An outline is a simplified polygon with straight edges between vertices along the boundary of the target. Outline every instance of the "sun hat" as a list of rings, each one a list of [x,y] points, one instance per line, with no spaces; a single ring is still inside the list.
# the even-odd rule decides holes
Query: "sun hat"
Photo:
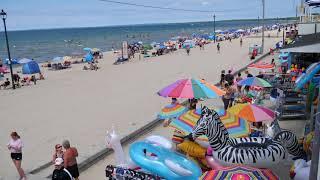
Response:
[[[61,158],[56,158],[55,161],[55,165],[62,165],[63,163],[63,159]]]

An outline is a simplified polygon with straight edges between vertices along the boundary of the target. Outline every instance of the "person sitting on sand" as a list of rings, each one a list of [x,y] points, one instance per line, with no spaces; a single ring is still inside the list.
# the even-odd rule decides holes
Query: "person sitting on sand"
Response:
[[[39,79],[37,80],[44,80],[45,79],[42,73],[40,71],[39,74]]]
[[[36,84],[37,79],[36,79],[35,75],[32,75],[30,81],[32,81],[34,84],[35,86]]]
[[[4,87],[5,90],[10,84],[9,78],[6,78],[6,81],[4,82],[0,85],[0,90],[2,86],[3,87]]]
[[[89,70],[89,68],[85,65],[84,64],[83,70]]]
[[[19,84],[20,80],[20,76],[16,73],[14,74],[13,75],[13,81],[17,87],[20,87],[20,82]]]

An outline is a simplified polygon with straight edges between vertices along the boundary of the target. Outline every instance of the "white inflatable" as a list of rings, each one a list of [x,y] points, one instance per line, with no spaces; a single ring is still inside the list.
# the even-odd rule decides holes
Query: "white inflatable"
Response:
[[[168,159],[165,159],[165,165],[167,165],[171,170],[177,174],[178,174],[182,176],[191,176],[192,174],[192,172],[187,169],[186,169],[182,167],[178,164]]]
[[[128,164],[125,158],[124,153],[120,140],[119,136],[115,133],[114,126],[111,133],[107,132],[106,140],[108,149],[109,148],[112,148],[114,150],[116,163],[118,166],[127,167],[128,167]]]
[[[111,133],[107,131],[106,140],[107,146],[108,148],[112,148],[114,150],[115,158],[117,166],[118,166],[131,169],[139,169],[139,167],[132,161],[130,157],[126,158],[120,141],[121,140],[119,136],[116,134],[114,126],[112,126],[112,130]],[[172,143],[168,140],[166,138],[159,136],[154,135],[150,136],[145,139],[146,141],[159,146],[163,147],[167,149],[172,149]]]
[[[290,170],[290,177],[295,180],[305,180],[309,179],[310,168],[311,166],[311,161],[306,162],[306,161],[302,159],[297,159],[299,160],[294,161],[294,163]]]
[[[172,149],[172,143],[168,140],[165,138],[161,136],[153,135],[150,136],[145,139],[146,141],[151,143],[156,144],[167,149]]]

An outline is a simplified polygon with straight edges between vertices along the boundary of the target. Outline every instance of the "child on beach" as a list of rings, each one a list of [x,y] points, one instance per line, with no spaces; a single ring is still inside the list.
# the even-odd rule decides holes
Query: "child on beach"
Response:
[[[26,176],[23,169],[21,168],[22,154],[22,150],[23,144],[20,138],[20,137],[17,132],[13,132],[10,134],[11,138],[8,144],[7,145],[8,148],[11,153],[11,158],[20,176],[20,179],[22,180],[26,180]]]

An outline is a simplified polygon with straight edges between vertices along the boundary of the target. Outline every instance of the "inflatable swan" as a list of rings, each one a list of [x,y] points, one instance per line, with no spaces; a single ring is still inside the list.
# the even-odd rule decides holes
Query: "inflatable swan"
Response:
[[[207,135],[212,151],[212,157],[214,162],[224,166],[228,166],[238,164],[242,164],[252,166],[254,167],[267,168],[279,163],[287,158],[287,151],[294,156],[299,157],[303,157],[304,153],[299,145],[296,137],[291,131],[283,131],[277,134],[274,139],[266,138],[248,138],[250,137],[242,138],[229,138],[229,135],[223,123],[221,122],[220,117],[215,111],[204,106],[201,111],[201,117],[196,124],[192,133],[187,136],[191,141],[202,135]]]

